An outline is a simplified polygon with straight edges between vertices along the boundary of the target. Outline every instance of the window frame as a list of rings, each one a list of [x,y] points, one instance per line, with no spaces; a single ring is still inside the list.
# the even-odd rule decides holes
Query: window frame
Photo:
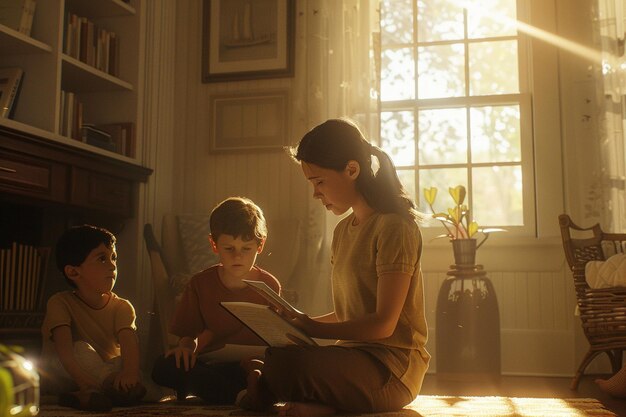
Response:
[[[533,61],[530,38],[519,31],[514,35],[485,38],[467,38],[467,11],[464,11],[464,39],[439,41],[417,42],[417,0],[413,0],[413,36],[411,43],[393,43],[381,45],[381,57],[386,49],[411,48],[414,60],[414,73],[418,75],[418,48],[431,45],[462,44],[466,52],[464,62],[465,88],[463,96],[443,98],[417,98],[419,85],[416,77],[415,82],[414,99],[384,101],[380,99],[379,113],[394,111],[412,111],[414,120],[414,130],[416,137],[419,126],[419,110],[443,108],[464,108],[469,115],[469,108],[489,105],[501,105],[512,104],[519,105],[520,115],[520,132],[521,162],[518,164],[522,170],[523,226],[491,225],[487,226],[502,227],[508,231],[507,236],[528,237],[537,236],[537,179],[535,165],[535,153],[532,91],[533,83],[531,72]],[[517,39],[518,55],[519,93],[507,94],[469,96],[469,45],[476,42]],[[419,203],[425,185],[420,185],[419,148],[416,143],[415,150],[415,165],[398,167],[398,170],[409,169],[415,171],[416,199]],[[528,21],[530,16],[529,3],[525,0],[516,0],[517,12],[517,20]],[[432,227],[424,227],[423,231],[426,238],[432,238],[442,233],[443,228],[437,221],[429,223]],[[464,164],[449,164],[469,169],[468,184],[468,203],[472,202],[471,167],[485,165],[469,161]],[[440,198],[448,198],[446,190],[440,190]],[[486,226],[485,222],[478,218],[479,226]],[[447,163],[428,167],[447,167]],[[498,163],[488,163],[486,165],[507,165]],[[469,129],[469,117],[466,121]]]

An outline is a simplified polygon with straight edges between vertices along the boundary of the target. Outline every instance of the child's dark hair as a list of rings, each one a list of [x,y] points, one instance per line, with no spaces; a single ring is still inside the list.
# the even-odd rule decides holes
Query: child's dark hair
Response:
[[[82,264],[92,250],[103,244],[108,248],[112,248],[116,242],[115,236],[108,230],[96,226],[84,224],[86,225],[75,226],[66,230],[57,241],[55,253],[57,267],[64,275],[66,279],[71,286],[76,287],[75,283],[66,276],[64,270],[66,265],[77,266]]]
[[[360,173],[356,181],[356,187],[370,206],[377,211],[383,213],[395,213],[412,220],[417,221],[422,220],[422,215],[417,211],[416,206],[404,188],[397,175],[395,167],[389,155],[381,149],[369,143],[356,125],[350,120],[343,118],[339,119],[330,119],[314,128],[304,135],[296,147],[289,148],[292,157],[297,161],[311,163],[323,168],[341,171],[345,168],[350,160],[356,160],[360,166]],[[377,157],[379,164],[379,169],[375,174],[372,168],[372,155]]]
[[[223,234],[227,234],[236,238],[240,237],[243,240],[256,240],[259,245],[267,236],[267,225],[262,210],[250,199],[243,197],[230,197],[218,204],[212,211],[210,217],[210,230],[213,241],[217,242],[217,239]]]

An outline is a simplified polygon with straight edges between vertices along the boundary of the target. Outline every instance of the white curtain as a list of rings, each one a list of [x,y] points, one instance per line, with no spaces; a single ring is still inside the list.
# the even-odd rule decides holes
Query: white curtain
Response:
[[[626,147],[624,146],[626,130],[626,56],[624,52],[626,20],[626,0],[597,0],[596,27],[597,42],[602,52],[602,58],[601,73],[597,78],[601,85],[599,90],[603,92],[603,97],[598,101],[602,106],[602,113],[599,139],[601,162],[599,169],[600,177],[602,205],[601,220],[604,229],[616,232],[626,232]]]
[[[378,87],[374,49],[379,29],[378,0],[297,0],[296,76],[293,90],[294,98],[294,142],[310,129],[329,118],[348,116],[357,121],[369,137],[377,138],[379,130],[378,125],[377,93]],[[326,313],[331,306],[330,290],[329,249],[332,230],[336,219],[328,216],[320,203],[312,199],[308,193],[308,220],[305,231],[307,249],[306,272],[299,277],[304,282],[294,284],[303,289],[300,293],[301,305],[305,311],[312,313]]]

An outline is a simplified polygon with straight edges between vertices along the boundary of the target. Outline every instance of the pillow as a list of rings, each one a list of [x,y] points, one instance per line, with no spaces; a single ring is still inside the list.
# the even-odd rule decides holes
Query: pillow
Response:
[[[610,257],[605,261],[589,261],[585,266],[585,275],[588,285],[592,288],[603,288],[621,286],[626,286],[626,254],[617,254]]]
[[[170,279],[170,286],[174,293],[176,301],[180,301],[179,300],[181,296],[191,278],[192,278],[193,274],[189,273],[184,273],[180,272],[182,273],[177,273],[173,275]]]
[[[186,215],[178,215],[178,227],[185,259],[190,273],[194,274],[210,267],[218,262],[219,258],[213,251],[209,241],[210,228],[209,223],[209,215],[190,214]]]

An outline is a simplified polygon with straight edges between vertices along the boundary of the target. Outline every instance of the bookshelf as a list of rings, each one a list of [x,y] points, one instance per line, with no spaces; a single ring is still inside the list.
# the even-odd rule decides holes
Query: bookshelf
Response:
[[[100,225],[114,232],[120,245],[127,251],[125,268],[132,277],[138,269],[136,252],[140,238],[136,226],[140,220],[140,184],[147,182],[153,170],[144,166],[142,159],[142,110],[146,0],[37,0],[30,37],[0,24],[0,67],[20,67],[25,71],[13,119],[0,118],[0,249],[6,250],[13,241],[39,248],[52,247],[60,234],[68,225],[87,223]],[[133,157],[97,147],[63,134],[61,119],[63,108],[61,101],[62,91],[72,91],[83,105],[83,123],[97,125],[133,123],[135,150]],[[118,71],[105,71],[67,54],[65,46],[66,22],[69,13],[84,17],[97,26],[115,33],[119,40],[117,53]],[[3,303],[0,307],[0,337],[3,341],[39,348],[39,328],[43,313],[42,308],[9,310]],[[66,287],[53,262],[48,262],[47,269],[41,273],[43,299]]]
[[[13,119],[0,118],[0,126],[35,135],[53,141],[92,151],[99,155],[141,165],[135,156],[141,154],[141,86],[143,66],[144,8],[143,0],[38,0],[29,37],[0,23],[0,67],[18,66],[25,71]],[[132,156],[123,151],[119,153],[99,148],[82,142],[71,136],[79,137],[80,126],[74,130],[75,135],[65,133],[63,117],[62,91],[71,91],[82,106],[81,113],[82,124],[105,125],[120,123],[132,123],[135,148]],[[66,43],[69,19],[72,14],[115,37],[114,57],[117,62],[117,71],[107,71],[88,64],[69,53]],[[110,45],[106,42],[107,54]]]

